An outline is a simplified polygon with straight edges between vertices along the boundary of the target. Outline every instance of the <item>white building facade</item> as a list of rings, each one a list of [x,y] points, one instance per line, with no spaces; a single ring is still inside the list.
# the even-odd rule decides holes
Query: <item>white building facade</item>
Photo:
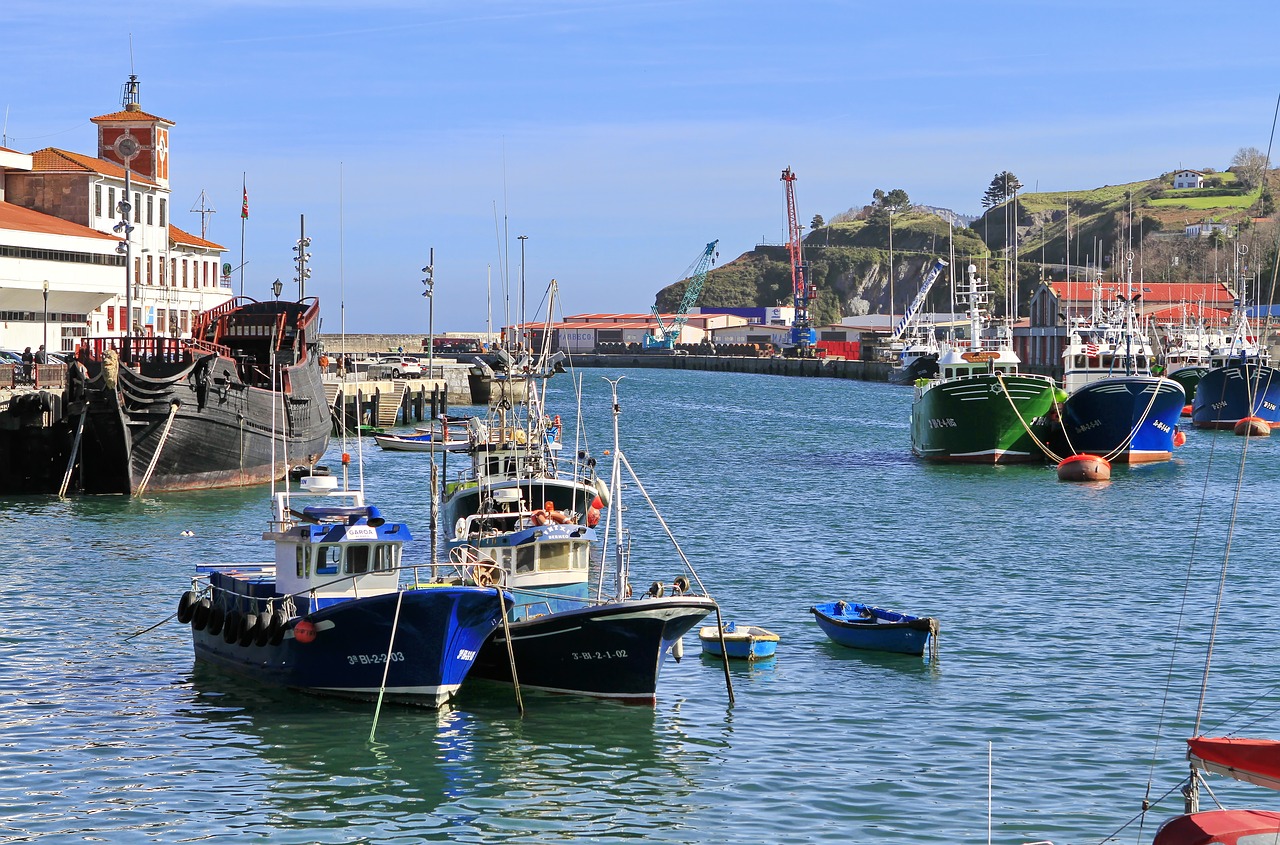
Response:
[[[136,335],[189,336],[195,313],[223,304],[232,297],[231,281],[221,273],[222,246],[173,226],[169,178],[169,134],[174,122],[143,112],[136,100],[136,82],[129,83],[123,110],[91,118],[99,134],[96,157],[49,147],[28,155],[0,148],[0,326],[0,348],[38,347],[47,333],[50,350],[71,352],[81,336],[119,336],[129,329]]]

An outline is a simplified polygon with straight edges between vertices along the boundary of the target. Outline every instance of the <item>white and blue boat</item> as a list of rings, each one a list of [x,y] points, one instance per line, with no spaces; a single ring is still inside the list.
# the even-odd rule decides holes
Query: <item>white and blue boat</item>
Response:
[[[549,496],[569,488],[510,484],[485,472],[490,453],[482,453],[476,462],[483,498],[476,512],[458,518],[450,544],[451,559],[480,582],[501,583],[515,599],[502,630],[496,630],[480,651],[471,676],[506,683],[516,682],[520,688],[645,704],[655,704],[658,679],[667,654],[680,659],[682,637],[717,607],[710,596],[695,594],[696,574],[677,575],[670,586],[655,581],[643,595],[635,596],[629,582],[631,541],[623,533],[617,494],[621,485],[616,421],[619,410],[615,392],[615,461],[612,485],[588,488],[593,498],[580,509],[559,508]],[[611,504],[606,516],[616,530],[612,587],[606,588],[603,565],[596,583],[590,581],[592,548],[603,538],[596,530],[601,508]],[[548,497],[530,501],[531,494]],[[561,501],[583,501],[569,496]]]
[[[1095,317],[1086,324],[1073,326],[1064,353],[1064,387],[1068,395],[1060,410],[1060,425],[1052,444],[1065,457],[1081,454],[1097,455],[1109,462],[1138,463],[1171,459],[1178,422],[1186,402],[1185,390],[1177,381],[1151,373],[1155,359],[1150,342],[1135,324],[1135,309],[1141,294],[1133,295],[1131,281],[1128,287],[1129,294],[1116,293],[1116,305],[1108,315],[1100,315],[1101,280],[1095,284]]]
[[[336,477],[319,476],[304,478],[302,493],[276,492],[270,526],[262,536],[275,549],[272,563],[197,565],[192,588],[180,598],[178,620],[191,626],[196,660],[263,683],[312,693],[359,699],[377,699],[433,707],[444,705],[459,689],[485,640],[500,623],[510,597],[492,586],[480,586],[460,575],[446,580],[423,580],[417,567],[403,564],[403,546],[413,538],[404,523],[389,523],[356,491],[338,491]]]
[[[923,656],[927,645],[932,657],[937,651],[938,619],[931,617],[919,617],[879,607],[853,602],[836,601],[814,605],[811,610],[819,626],[833,642],[849,648]]]
[[[767,659],[775,656],[780,636],[756,625],[744,625],[740,626],[733,622],[729,622],[721,626],[712,625],[699,628],[699,638],[704,654],[719,657],[727,656],[732,659],[744,659],[748,660]]]

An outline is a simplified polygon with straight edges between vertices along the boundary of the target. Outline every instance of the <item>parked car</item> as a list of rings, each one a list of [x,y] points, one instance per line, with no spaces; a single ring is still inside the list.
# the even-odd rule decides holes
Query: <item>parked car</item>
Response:
[[[383,356],[376,365],[370,366],[370,376],[374,378],[374,373],[389,375],[392,379],[409,378],[420,378],[422,374],[422,367],[418,359],[408,356],[393,355],[395,356]]]

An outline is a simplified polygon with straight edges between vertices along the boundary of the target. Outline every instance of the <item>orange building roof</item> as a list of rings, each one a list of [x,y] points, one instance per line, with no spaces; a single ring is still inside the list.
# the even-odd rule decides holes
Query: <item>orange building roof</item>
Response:
[[[1180,302],[1233,303],[1234,296],[1224,283],[1195,283],[1135,282],[1133,288],[1134,294],[1141,294],[1143,303],[1175,303]],[[1091,303],[1093,295],[1093,282],[1066,282],[1048,282],[1047,285],[1060,302]],[[1103,281],[1102,294],[1104,300],[1114,300],[1117,294],[1124,294],[1127,290],[1127,283],[1118,281]]]
[[[217,250],[225,250],[226,248],[216,243],[191,234],[171,224],[169,227],[169,236],[172,243],[187,245]]]
[[[5,202],[0,202],[0,229],[59,235],[66,235],[114,241],[116,237],[64,219]]]
[[[153,120],[160,121],[173,125],[173,121],[144,112],[140,109],[134,110],[125,109],[123,110],[91,118],[91,122],[120,122],[143,121]]]
[[[33,172],[77,172],[94,173],[123,179],[125,175],[124,168],[113,162],[81,154],[50,147],[33,153]],[[131,179],[144,185],[155,185],[156,183],[136,172],[131,172]]]

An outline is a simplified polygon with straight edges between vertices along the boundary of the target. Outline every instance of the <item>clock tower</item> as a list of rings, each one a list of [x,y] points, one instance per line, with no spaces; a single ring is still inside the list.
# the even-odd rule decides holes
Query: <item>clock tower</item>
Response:
[[[98,128],[98,157],[124,167],[164,188],[169,188],[169,134],[174,122],[143,112],[138,101],[138,82],[136,76],[132,75],[124,87],[123,110],[90,119]]]

